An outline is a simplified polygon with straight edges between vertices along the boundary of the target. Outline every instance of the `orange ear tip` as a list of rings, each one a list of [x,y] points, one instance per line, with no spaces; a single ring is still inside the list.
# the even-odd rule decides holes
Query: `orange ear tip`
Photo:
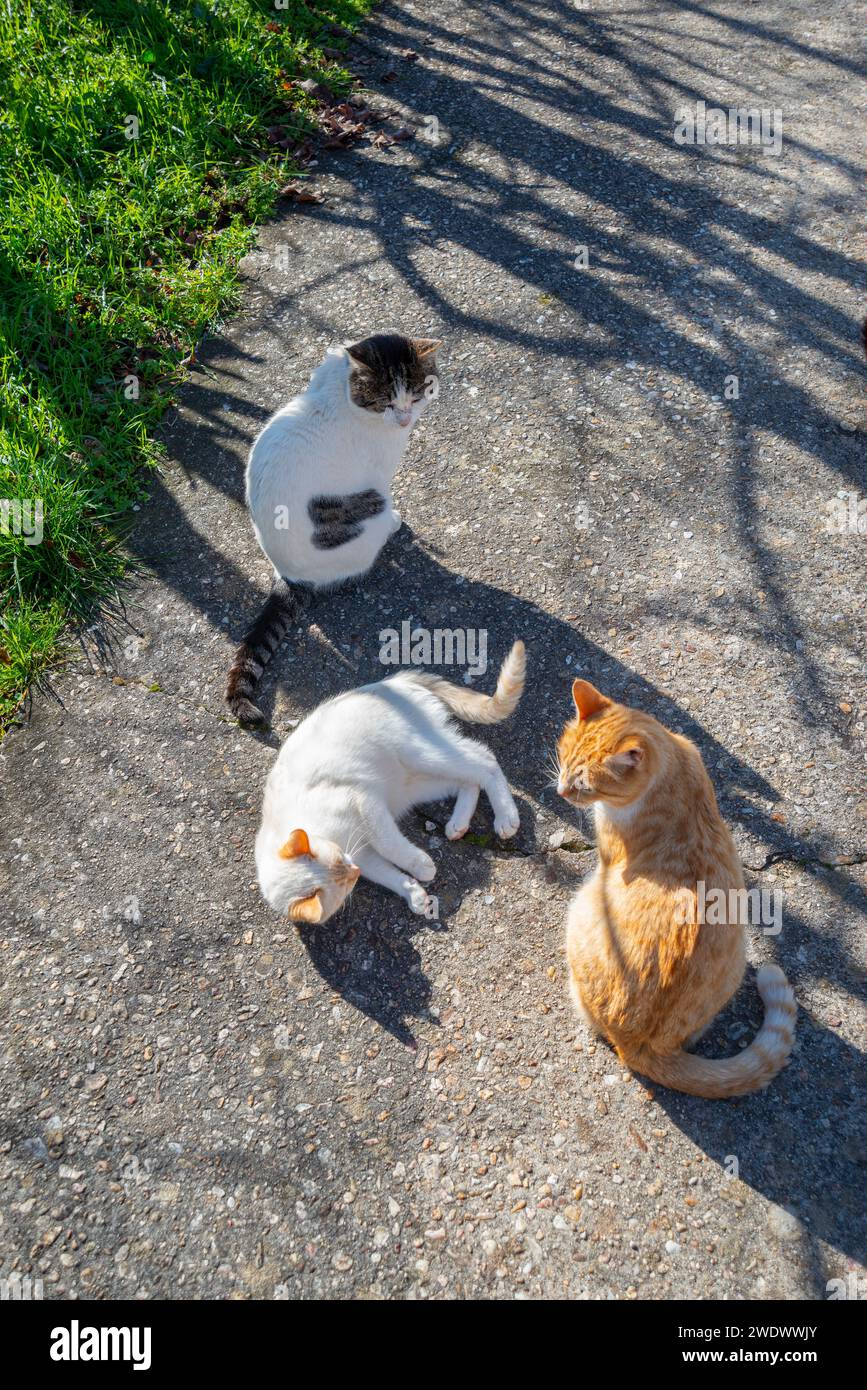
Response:
[[[308,836],[303,829],[298,828],[292,831],[289,837],[278,852],[280,857],[288,860],[299,856],[312,854]]]

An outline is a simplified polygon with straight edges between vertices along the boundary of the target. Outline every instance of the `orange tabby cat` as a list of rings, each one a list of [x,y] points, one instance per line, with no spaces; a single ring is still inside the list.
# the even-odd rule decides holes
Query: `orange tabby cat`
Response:
[[[567,945],[572,997],[591,1025],[610,1040],[625,1065],[668,1087],[704,1097],[732,1097],[765,1087],[787,1062],[793,1043],[796,1005],[783,971],[771,964],[761,965],[756,980],[766,1008],[764,1024],[752,1044],[730,1060],[708,1059],[684,1052],[683,1046],[698,1036],[738,989],[744,973],[744,882],[734,843],[718,811],[714,792],[696,747],[648,715],[608,700],[586,681],[575,680],[572,692],[577,714],[564,729],[558,745],[559,793],[574,806],[594,804],[600,864],[569,905]],[[721,913],[700,913],[698,904],[709,899],[723,906]]]

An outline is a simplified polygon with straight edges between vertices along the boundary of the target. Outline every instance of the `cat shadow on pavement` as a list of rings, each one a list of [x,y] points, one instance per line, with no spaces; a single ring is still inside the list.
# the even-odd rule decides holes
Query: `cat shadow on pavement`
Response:
[[[491,808],[477,810],[467,838],[449,843],[442,834],[452,803],[442,802],[421,806],[407,817],[404,828],[409,839],[431,853],[438,869],[435,879],[428,886],[439,902],[439,918],[432,922],[413,914],[406,903],[380,886],[361,880],[340,912],[323,927],[299,927],[299,935],[314,967],[323,979],[351,1005],[412,1049],[417,1045],[408,1021],[413,1018],[436,1023],[437,1016],[430,1007],[433,992],[414,939],[423,931],[450,931],[450,922],[466,895],[486,883],[490,875],[482,850],[522,855],[533,839],[534,811],[524,798],[516,798],[522,822],[517,839],[502,846],[493,833]]]
[[[484,630],[487,634],[487,669],[473,687],[492,693],[501,663],[517,637],[527,645],[527,680],[521,702],[511,719],[491,726],[462,725],[465,733],[490,745],[519,799],[521,827],[515,840],[501,846],[493,834],[491,809],[482,794],[467,842],[443,843],[433,851],[439,871],[430,891],[445,883],[455,886],[442,893],[444,923],[466,892],[488,879],[488,866],[480,849],[529,855],[537,851],[536,819],[544,813],[546,834],[559,822],[569,840],[586,838],[573,812],[552,793],[546,760],[565,719],[571,716],[570,684],[573,673],[587,678],[613,698],[649,711],[668,727],[696,741],[717,791],[723,816],[730,823],[742,822],[762,845],[765,855],[809,859],[817,850],[771,816],[778,794],[765,777],[714,739],[690,712],[562,619],[542,610],[535,603],[489,584],[456,575],[404,526],[385,548],[373,569],[361,579],[314,597],[303,626],[290,634],[263,677],[257,699],[269,718],[281,687],[291,706],[293,717],[302,717],[324,699],[393,673],[400,668],[381,662],[382,633],[409,620],[414,627]],[[339,951],[327,936],[311,931],[304,936],[315,967],[339,992],[366,998],[365,1010],[401,1037],[400,1016],[421,1016],[430,998],[411,939],[423,924],[400,902],[376,887],[359,885],[357,922]],[[824,937],[823,971],[850,991],[855,968],[841,940]],[[786,958],[813,928],[787,909],[786,949],[774,954],[797,989],[799,966]],[[822,879],[830,892],[864,908],[867,904],[860,886],[842,873]],[[425,844],[424,811],[411,820],[407,833],[416,843]],[[238,604],[237,636],[253,612],[248,596]],[[464,673],[453,666],[427,667],[458,683]],[[445,804],[428,815],[439,829],[446,819]],[[400,933],[368,923],[404,922]],[[383,981],[373,987],[376,970],[383,971]]]
[[[417,1043],[407,1020],[414,1018],[435,1023],[437,1018],[430,1010],[432,987],[422,967],[422,958],[413,941],[417,932],[437,926],[411,913],[407,905],[395,896],[387,905],[383,900],[386,892],[372,885],[358,884],[344,910],[323,927],[300,926],[299,934],[310,960],[322,979],[354,1009],[366,1015],[412,1050]]]
[[[867,1216],[863,1200],[867,1146],[867,1131],[863,1109],[865,1055],[800,1006],[795,1025],[795,1049],[788,1065],[764,1090],[730,1101],[700,1099],[653,1085],[654,1097],[672,1121],[715,1165],[701,1177],[700,1206],[726,1214],[723,1225],[737,1236],[739,1186],[744,1183],[784,1210],[768,1213],[768,1243],[784,1239],[811,1298],[827,1298],[827,1280],[846,1276],[846,1259],[867,1260]],[[694,1050],[708,1057],[727,1057],[754,1038],[761,1025],[763,1009],[751,968],[741,988]],[[793,1296],[767,1287],[764,1297]],[[789,966],[797,996],[798,973]],[[834,1247],[829,1255],[819,1243]]]

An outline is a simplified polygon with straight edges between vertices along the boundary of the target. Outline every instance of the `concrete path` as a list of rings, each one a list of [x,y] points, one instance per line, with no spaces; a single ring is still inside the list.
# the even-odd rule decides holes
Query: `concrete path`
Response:
[[[324,204],[287,211],[248,260],[243,312],[209,343],[166,435],[167,463],[132,541],[141,566],[112,657],[75,658],[3,749],[0,1138],[0,1276],[30,1271],[50,1297],[821,1298],[865,1258],[864,957],[865,856],[864,533],[827,530],[839,493],[864,492],[865,367],[856,332],[865,309],[863,92],[855,59],[865,14],[850,3],[568,4],[558,0],[408,0],[376,11],[358,55],[373,102],[420,126],[414,141],[324,157],[316,174]],[[782,932],[751,931],[750,958],[783,964],[800,1002],[796,1057],[766,1094],[718,1104],[645,1088],[577,1023],[566,1000],[561,936],[567,899],[593,862],[589,832],[547,788],[546,756],[566,715],[575,671],[697,740],[755,886],[782,894]],[[280,737],[321,698],[381,675],[379,631],[404,622],[487,631],[490,671],[518,635],[530,648],[529,690],[516,719],[489,736],[521,803],[523,830],[508,851],[491,842],[490,810],[480,807],[470,841],[445,845],[439,806],[411,827],[439,862],[440,928],[411,917],[397,900],[363,885],[334,929],[297,934],[260,903],[251,856],[263,782]],[[226,722],[220,700],[233,646],[268,585],[242,503],[245,454],[267,415],[304,384],[329,342],[391,327],[445,339],[441,396],[417,432],[397,485],[404,528],[360,589],[333,596],[279,654],[263,691],[276,733],[255,737]],[[674,143],[675,109],[698,102],[782,109],[782,151]],[[752,975],[703,1046],[712,1055],[735,1051],[755,1032],[761,1013]]]

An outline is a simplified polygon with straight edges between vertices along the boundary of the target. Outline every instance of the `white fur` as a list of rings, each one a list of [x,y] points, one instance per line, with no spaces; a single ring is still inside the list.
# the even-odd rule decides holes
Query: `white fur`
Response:
[[[503,839],[516,833],[519,823],[518,811],[496,758],[486,746],[462,735],[451,721],[446,704],[413,673],[405,672],[339,696],[319,706],[286,740],[266,783],[262,821],[255,846],[259,883],[265,899],[280,912],[290,911],[293,903],[319,890],[324,920],[343,903],[351,888],[345,884],[335,891],[326,862],[354,860],[364,877],[402,896],[416,913],[434,917],[437,905],[421,885],[434,877],[435,866],[429,855],[402,835],[397,822],[414,805],[451,796],[458,798],[445,832],[451,840],[465,834],[481,788],[486,792],[495,813],[495,830]],[[309,835],[314,855],[285,860],[278,854],[293,830],[301,828]]]
[[[247,500],[257,539],[279,575],[288,580],[324,587],[368,571],[388,537],[400,526],[400,516],[393,510],[390,486],[406,448],[410,432],[426,405],[426,399],[414,404],[408,392],[381,414],[355,405],[349,391],[350,361],[344,348],[331,348],[305,389],[272,417],[253,444],[247,471]],[[316,496],[344,496],[370,489],[380,492],[387,499],[383,513],[364,521],[362,535],[332,550],[316,549],[311,543],[312,527],[306,506]]]
[[[600,800],[593,803],[594,817],[597,830],[606,823],[616,828],[622,828],[630,824],[639,815],[644,803],[644,794],[623,806],[616,806],[610,803]]]

